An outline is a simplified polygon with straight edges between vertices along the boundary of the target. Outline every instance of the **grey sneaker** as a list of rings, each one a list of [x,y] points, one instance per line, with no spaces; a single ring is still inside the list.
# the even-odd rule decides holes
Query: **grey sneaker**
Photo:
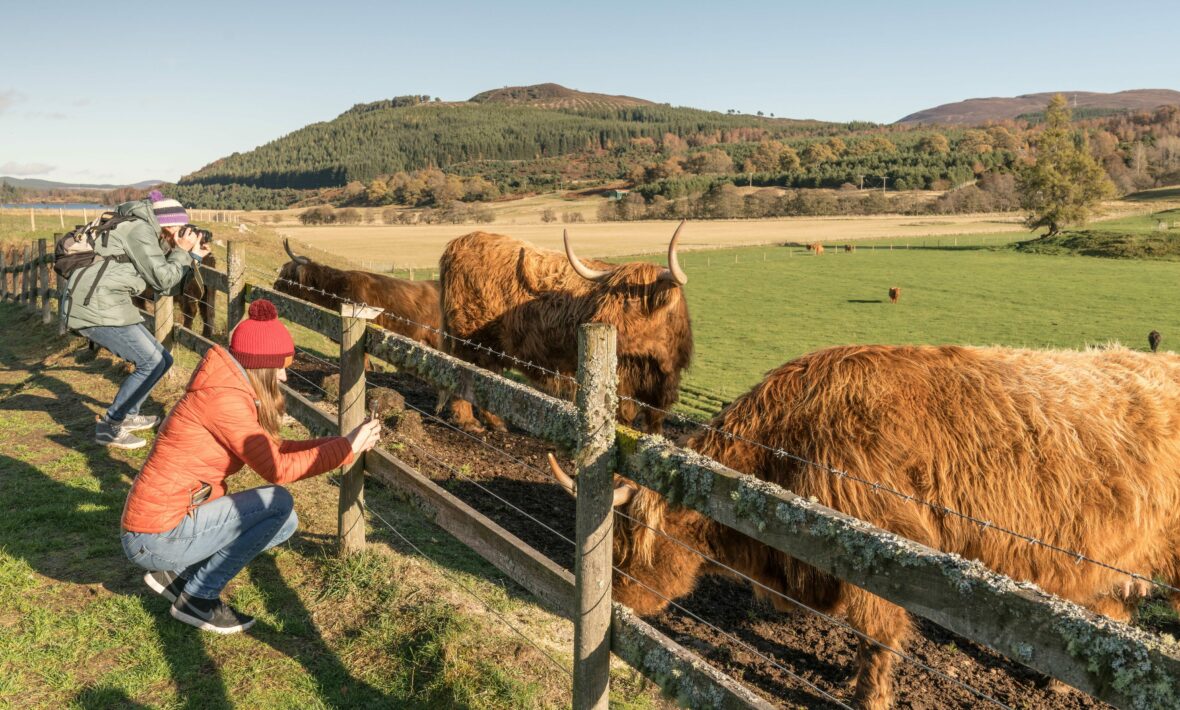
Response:
[[[155,428],[159,422],[159,418],[155,416],[135,414],[136,415],[128,415],[121,424],[122,430],[128,432],[135,432]]]
[[[95,441],[101,445],[124,449],[137,449],[146,445],[146,441],[131,434],[120,424],[112,424],[104,414],[99,417],[96,422]]]

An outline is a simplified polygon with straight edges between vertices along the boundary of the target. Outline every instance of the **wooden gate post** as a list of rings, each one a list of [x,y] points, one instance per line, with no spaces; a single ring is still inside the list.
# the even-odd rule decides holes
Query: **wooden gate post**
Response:
[[[382,309],[351,303],[341,303],[340,376],[338,412],[340,435],[346,435],[366,419],[365,335],[367,323],[381,313]],[[363,512],[364,458],[359,456],[351,465],[343,468],[338,508],[338,537],[342,553],[348,555],[362,551],[365,547],[365,525]]]
[[[244,250],[238,247],[236,241],[230,240],[227,244],[227,307],[226,340],[227,344],[231,332],[244,316],[246,311],[245,270],[245,257]]]
[[[47,252],[47,239],[41,238],[38,242],[38,253],[40,290],[42,317],[42,324],[49,324],[51,321],[50,298],[49,275],[49,256]]]
[[[577,470],[575,588],[573,710],[607,710],[609,694],[609,677],[613,527],[613,475],[615,467],[615,423],[618,404],[616,334],[613,326],[602,324],[584,324],[579,328],[578,345],[579,352],[577,404],[579,435],[579,448],[576,459]]]

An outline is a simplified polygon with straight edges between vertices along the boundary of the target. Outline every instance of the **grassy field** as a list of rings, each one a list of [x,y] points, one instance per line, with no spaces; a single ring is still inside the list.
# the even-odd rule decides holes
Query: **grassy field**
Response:
[[[686,254],[682,262],[691,279],[686,289],[693,321],[697,356],[685,379],[685,387],[714,393],[723,400],[745,391],[769,370],[794,357],[825,346],[855,343],[941,343],[1076,348],[1116,341],[1145,350],[1147,333],[1154,329],[1164,334],[1163,349],[1177,350],[1180,335],[1180,263],[1016,253],[1002,242],[1032,235],[1014,235],[971,235],[864,241],[853,254],[831,248],[818,257],[797,248],[745,248]],[[1154,214],[1093,224],[1094,229],[1151,230],[1158,221]],[[685,405],[709,409],[710,402],[685,394]],[[899,303],[891,305],[886,294],[893,285],[903,289]]]
[[[367,501],[430,558],[420,557],[380,525],[369,527],[369,551],[345,561],[336,556],[334,538],[337,490],[324,476],[292,485],[302,528],[290,542],[257,558],[226,590],[230,601],[259,620],[249,633],[226,637],[204,634],[168,618],[166,602],[143,586],[138,570],[125,561],[119,541],[119,519],[128,488],[147,451],[115,452],[92,443],[93,417],[112,396],[125,367],[88,354],[77,339],[59,339],[13,304],[0,304],[0,429],[7,443],[0,461],[0,677],[0,707],[27,708],[227,708],[324,708],[328,707],[501,708],[568,706],[569,677],[442,574],[458,577],[549,654],[569,664],[573,626],[532,604],[521,590],[463,546],[377,486],[367,487]],[[660,708],[666,705],[635,672],[620,666],[614,675],[612,705],[621,708]],[[148,411],[161,414],[179,395],[196,357],[180,354],[177,376],[158,387]],[[235,489],[263,483],[251,472],[232,478]]]

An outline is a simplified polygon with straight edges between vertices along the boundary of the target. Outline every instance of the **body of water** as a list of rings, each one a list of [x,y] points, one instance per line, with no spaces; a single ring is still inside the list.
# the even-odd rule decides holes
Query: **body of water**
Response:
[[[98,210],[109,209],[108,206],[91,203],[26,203],[22,204],[1,204],[0,208],[7,209],[24,209],[47,210],[54,210],[61,209],[69,211],[78,211],[83,209],[92,210]]]

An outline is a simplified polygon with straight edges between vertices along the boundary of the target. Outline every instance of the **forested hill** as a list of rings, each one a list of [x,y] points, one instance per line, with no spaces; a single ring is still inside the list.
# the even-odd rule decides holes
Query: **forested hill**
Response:
[[[461,102],[445,102],[426,96],[408,96],[357,105],[329,121],[312,124],[248,152],[229,155],[185,177],[170,191],[187,204],[208,208],[253,209],[328,202],[338,205],[399,205],[440,208],[459,202],[483,202],[507,195],[624,184],[646,199],[675,201],[701,195],[722,184],[784,188],[858,188],[881,185],[894,190],[946,190],[994,175],[1009,175],[1030,160],[1040,126],[1034,118],[1008,119],[980,127],[885,125],[862,122],[836,123],[673,107],[632,97],[580,92],[553,84],[493,89]],[[1083,114],[1077,127],[1089,133],[1091,150],[1121,190],[1130,191],[1160,184],[1180,175],[1180,108],[1164,107],[1156,110],[1095,118]]]
[[[626,148],[634,138],[660,140],[666,133],[684,137],[707,134],[716,138],[712,142],[736,142],[753,135],[796,136],[839,129],[833,124],[721,113],[651,104],[613,105],[600,95],[584,94],[553,99],[571,107],[549,109],[550,101],[531,102],[498,100],[496,96],[477,95],[478,102],[424,102],[418,96],[357,105],[330,121],[312,124],[246,153],[234,153],[183,178],[182,184],[236,184],[256,187],[308,189],[341,186],[353,181],[366,182],[380,175],[431,167],[467,174],[488,170],[503,171],[503,161],[530,161]],[[615,160],[609,169],[591,169],[585,177],[619,177]]]

